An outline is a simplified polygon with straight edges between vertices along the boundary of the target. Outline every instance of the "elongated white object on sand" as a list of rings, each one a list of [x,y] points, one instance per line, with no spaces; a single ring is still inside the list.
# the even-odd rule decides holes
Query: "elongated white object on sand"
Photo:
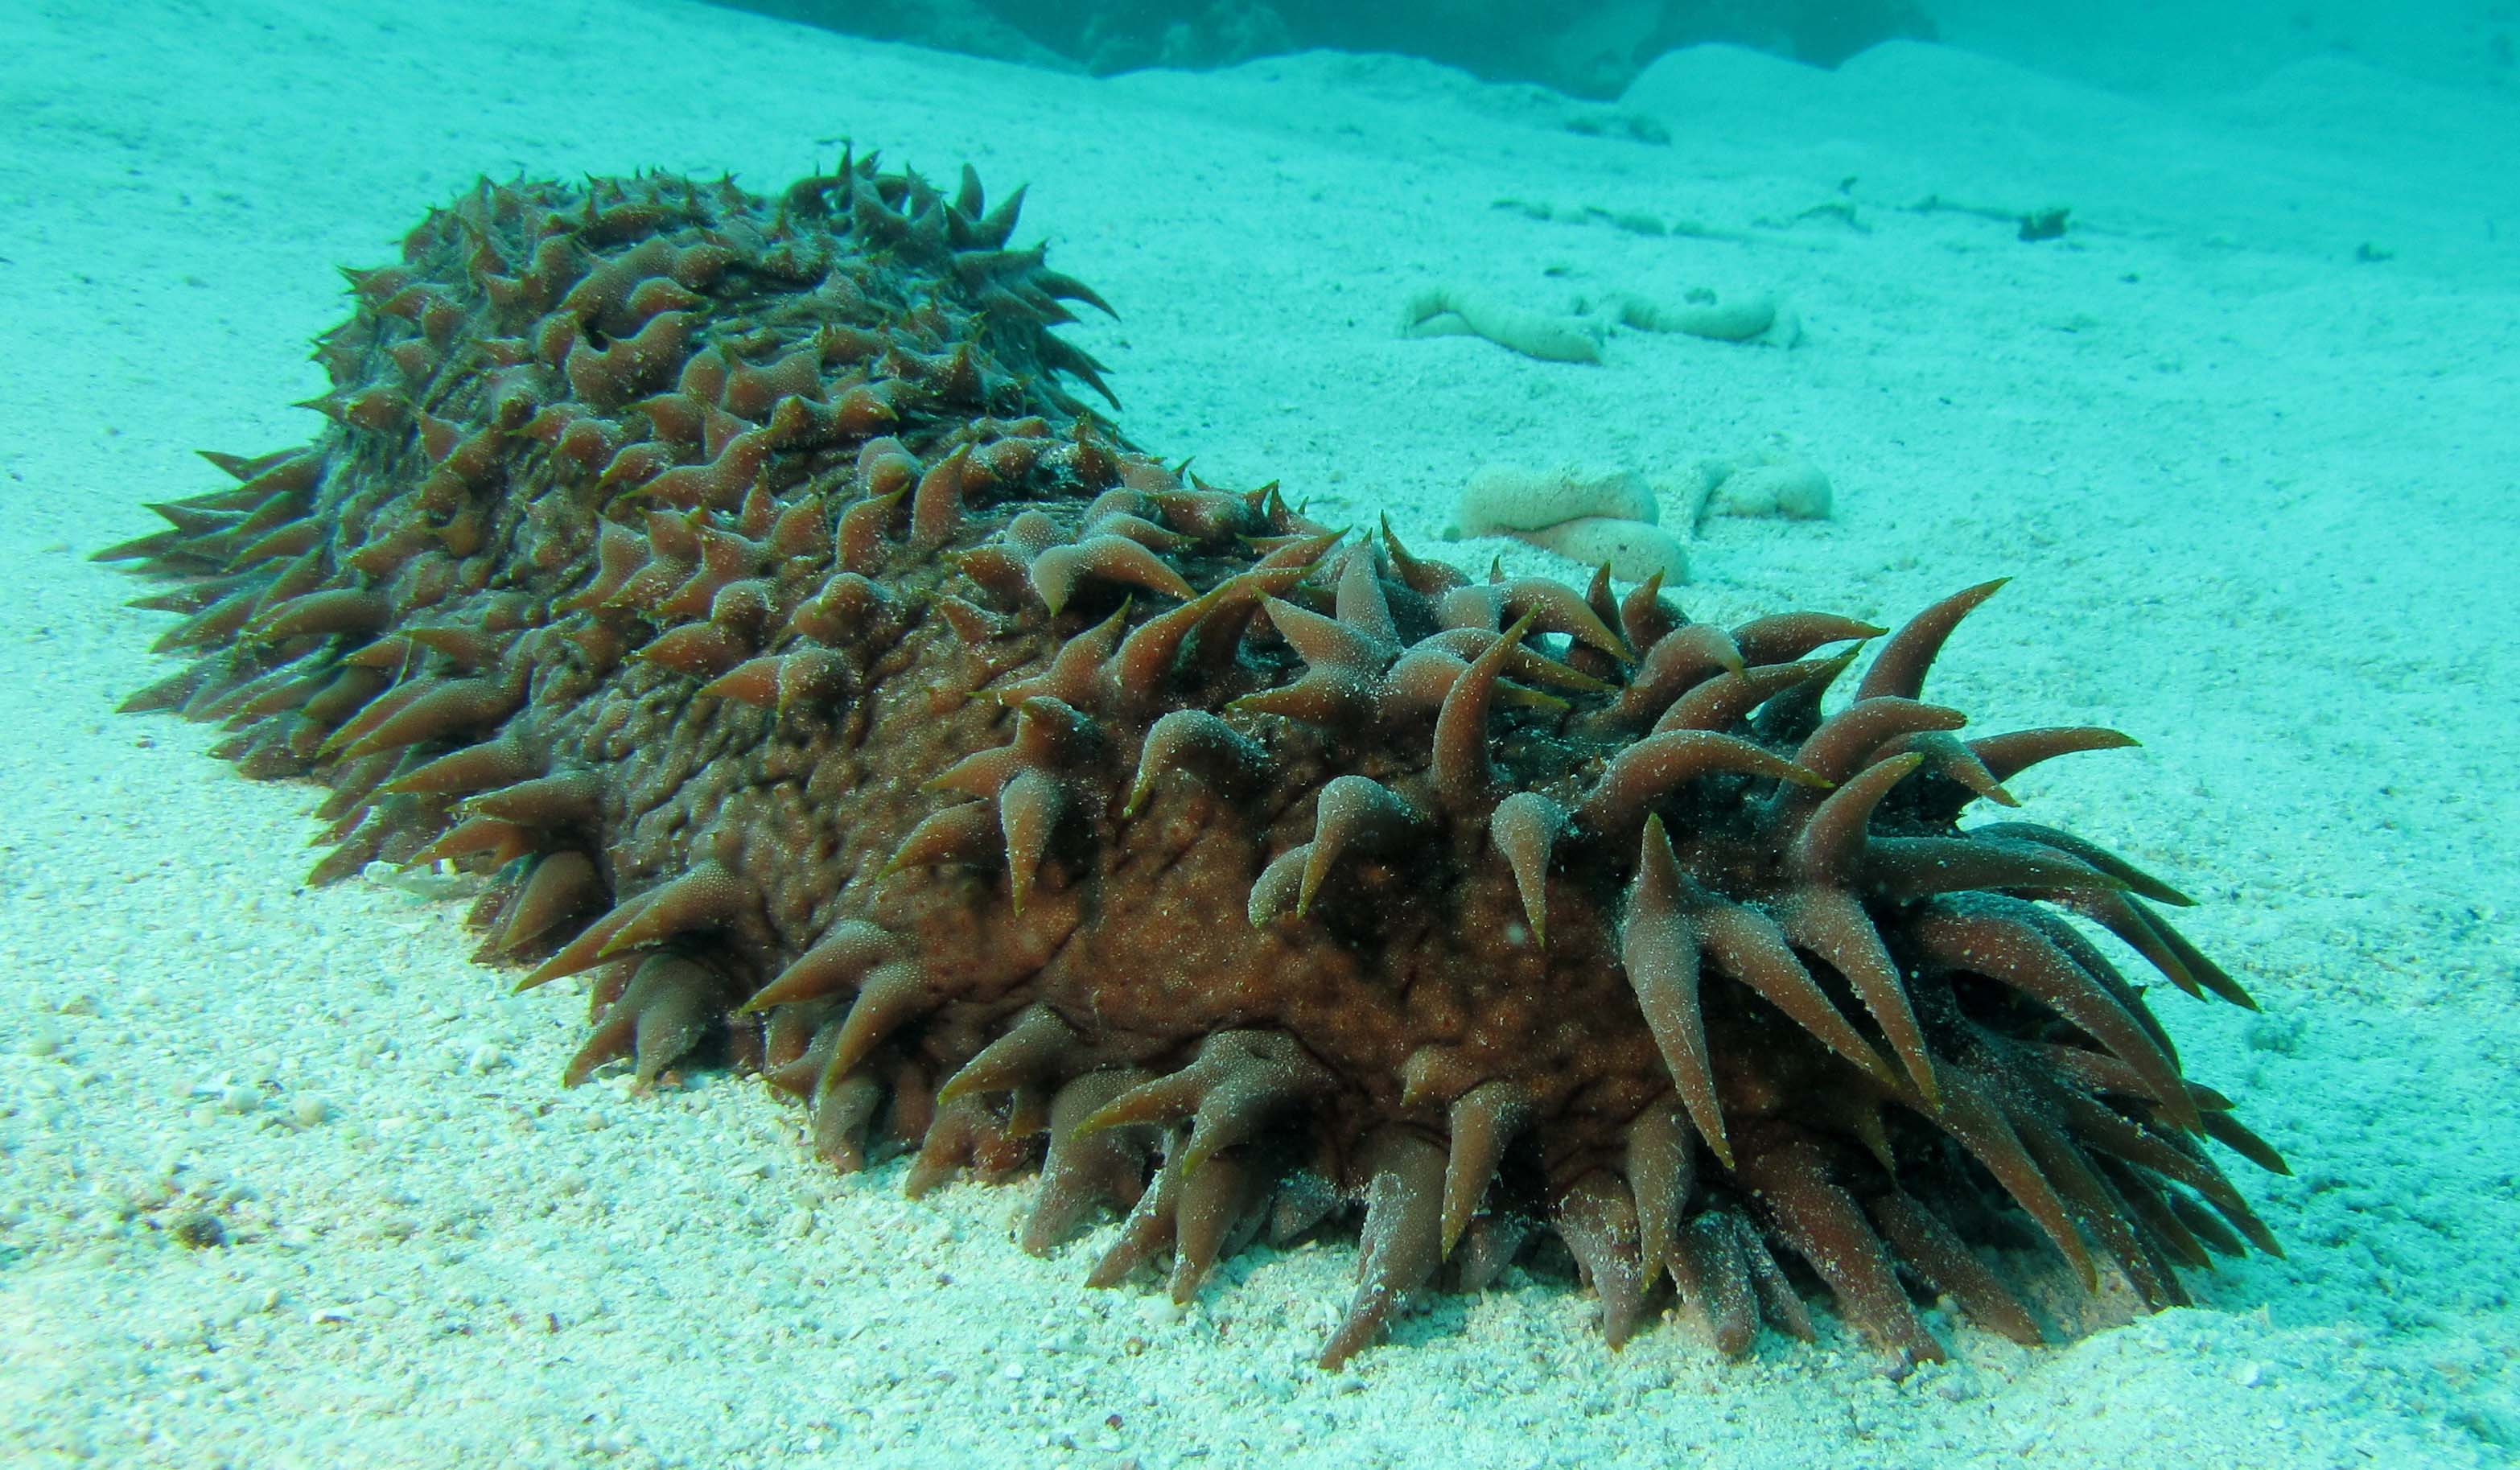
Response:
[[[1529,531],[1584,516],[1608,516],[1654,524],[1661,517],[1654,490],[1634,470],[1564,464],[1545,469],[1510,464],[1491,464],[1472,472],[1461,496],[1459,524],[1462,534],[1472,536]]]
[[[1612,516],[1585,516],[1515,534],[1518,538],[1583,564],[1598,566],[1607,561],[1614,579],[1639,584],[1659,573],[1667,586],[1685,583],[1688,576],[1688,553],[1680,539],[1658,524]]]
[[[1411,297],[1401,317],[1400,334],[1413,337],[1458,334],[1475,334],[1528,356],[1548,361],[1598,363],[1602,326],[1591,318],[1544,312],[1512,304],[1473,290],[1449,285],[1426,288]]]

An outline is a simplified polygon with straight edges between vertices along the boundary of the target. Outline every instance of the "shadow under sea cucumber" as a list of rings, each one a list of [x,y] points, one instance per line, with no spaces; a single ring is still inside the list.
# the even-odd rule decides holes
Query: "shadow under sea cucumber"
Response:
[[[1473,579],[1382,534],[1354,538],[1309,523],[1278,494],[1187,483],[1068,394],[1099,366],[1051,331],[1099,297],[1011,243],[1019,195],[991,207],[968,169],[952,195],[863,157],[769,199],[673,177],[479,186],[410,233],[398,266],[349,273],[355,315],[320,339],[329,427],[308,447],[214,460],[234,485],[157,508],[169,528],[103,552],[167,584],[140,604],[183,616],[158,645],[189,662],[125,704],[222,724],[218,753],[249,776],[324,784],[325,882],[381,863],[452,865],[490,879],[470,920],[528,986],[586,975],[596,1018],[565,1081],[625,1062],[643,1087],[687,1064],[731,1064],[804,1105],[817,1151],[842,1169],[906,1145],[914,1194],[958,1174],[1043,1176],[1021,1243],[1048,1252],[1104,1207],[1125,1219],[1089,1279],[1109,1285],[1167,1258],[1177,1300],[1244,1244],[1361,1222],[1359,1288],[1321,1361],[1345,1361],[1423,1286],[1482,1287],[1540,1233],[1562,1239],[1619,1344],[1671,1288],[1720,1351],[1742,1354],[1762,1321],[1808,1338],[1816,1286],[1895,1365],[1941,1356],[1910,1282],[2022,1343],[2044,1337],[1995,1247],[2041,1236],[2089,1289],[2113,1272],[2148,1307],[2185,1301],[2178,1270],[2274,1241],[2203,1144],[2282,1169],[2218,1091],[2183,1079],[2171,1039],[2097,943],[2104,931],[2189,995],[2249,1000],[2160,915],[2184,897],[2088,841],[2028,822],[1955,823],[2034,762],[2132,742],[2111,731],[2052,727],[1962,739],[1962,715],[1921,698],[1929,663],[1994,583],[1931,605],[1898,631],[1803,611],[1724,627],[1690,620],[1657,589]],[[1827,694],[1878,638],[1850,700]]]

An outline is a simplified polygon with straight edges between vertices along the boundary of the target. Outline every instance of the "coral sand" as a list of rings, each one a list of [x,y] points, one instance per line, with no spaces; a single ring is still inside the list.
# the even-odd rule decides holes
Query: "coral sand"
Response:
[[[2207,1154],[2205,1139],[2280,1170],[2221,1093],[2189,1081],[2139,993],[2065,914],[2110,931],[2183,991],[2248,1000],[2159,914],[2182,895],[2086,841],[2029,823],[1955,824],[2029,764],[2128,740],[2094,728],[1959,737],[1962,715],[1921,698],[1929,663],[1993,583],[1934,604],[1878,645],[1847,700],[1822,699],[1882,628],[1798,611],[1728,628],[1688,620],[1659,590],[1471,579],[1382,535],[1351,538],[1309,522],[1275,494],[1186,483],[1067,394],[1098,367],[1050,332],[1094,292],[1011,245],[1017,200],[989,207],[969,171],[952,196],[863,158],[769,200],[669,177],[478,188],[411,233],[402,265],[352,274],[356,316],[321,341],[333,426],[310,447],[219,463],[236,485],[159,508],[171,528],[105,553],[171,583],[145,604],[185,616],[160,644],[192,661],[127,705],[225,723],[223,753],[249,775],[328,784],[329,880],[378,863],[453,865],[495,879],[472,918],[528,985],[588,976],[597,1017],[567,1080],[625,1063],[643,1084],[711,1061],[754,1071],[809,1108],[818,1150],[845,1169],[893,1144],[918,1150],[908,1187],[1043,1170],[1024,1245],[1048,1251],[1100,1207],[1127,1212],[1097,1284],[1167,1258],[1181,1299],[1228,1253],[1363,1217],[1358,1294],[1321,1357],[1344,1361],[1431,1280],[1476,1290],[1540,1232],[1564,1242],[1618,1343],[1669,1282],[1718,1348],[1742,1353],[1760,1321],[1808,1336],[1813,1283],[1896,1365],[1941,1356],[1905,1283],[1948,1295],[1980,1323],[2026,1343],[2046,1334],[2002,1258],[2043,1238],[2088,1288],[2113,1276],[2148,1306],[2184,1301],[2178,1270],[2273,1240]]]

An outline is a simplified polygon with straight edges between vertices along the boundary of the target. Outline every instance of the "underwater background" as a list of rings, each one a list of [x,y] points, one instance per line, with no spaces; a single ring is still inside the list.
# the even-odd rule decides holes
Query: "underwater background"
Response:
[[[0,852],[0,1462],[34,1465],[496,1465],[2477,1466],[2520,1453],[2519,943],[2520,685],[2506,626],[2520,599],[2520,107],[2512,6],[1824,4],[1343,7],[509,0],[506,4],[143,3],[0,11],[0,545],[15,575],[0,614],[7,813]],[[1586,1295],[1535,1269],[1478,1297],[1440,1297],[1340,1374],[1309,1366],[1354,1259],[1329,1243],[1244,1254],[1186,1312],[1148,1288],[1083,1289],[1091,1240],[1037,1261],[1008,1243],[1029,1184],[900,1196],[901,1161],[840,1178],[796,1145],[796,1116],[727,1072],[636,1097],[624,1076],[561,1090],[579,1009],[485,968],[428,874],[304,888],[312,788],[249,783],[205,755],[215,730],[111,711],[167,669],[132,580],[88,555],[156,528],[146,507],[216,486],[197,448],[253,454],[306,438],[323,379],[304,345],[346,310],[338,267],[382,264],[420,215],[487,175],[571,178],[655,167],[770,188],[833,159],[846,141],[930,174],[1030,186],[1022,233],[1119,310],[1071,334],[1105,364],[1131,437],[1225,485],[1278,480],[1326,524],[1391,524],[1471,565],[1577,578],[1585,566],[1465,521],[1462,487],[1490,466],[1589,466],[1660,486],[1693,615],[1726,622],[1807,604],[1886,620],[1990,576],[2013,578],[1937,670],[1937,695],[2020,725],[2109,725],[2145,742],[2022,777],[2026,814],[2100,840],[2199,897],[2182,926],[2251,987],[2261,1012],[2155,996],[2194,1073],[2232,1093],[2295,1172],[2242,1182],[2288,1251],[2186,1277],[2199,1303],[2032,1351],[1934,1313],[1954,1359],[1892,1382],[1840,1333],[1727,1362],[1679,1330],[1604,1350]],[[1547,361],[1477,334],[1405,335],[1406,309],[1434,290],[1590,322],[1594,361]],[[1744,342],[1611,324],[1602,301],[1771,300],[1794,326]],[[1720,489],[1745,466],[1823,475],[1830,513],[1800,519]]]

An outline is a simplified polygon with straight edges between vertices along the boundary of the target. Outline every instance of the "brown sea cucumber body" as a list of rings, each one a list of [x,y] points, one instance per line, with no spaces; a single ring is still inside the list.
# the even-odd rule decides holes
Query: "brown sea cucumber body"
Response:
[[[769,200],[669,177],[479,187],[412,232],[399,266],[351,274],[357,313],[320,342],[331,426],[309,447],[220,463],[235,486],[159,508],[170,528],[105,553],[163,578],[186,669],[129,701],[226,725],[221,753],[250,775],[324,782],[328,881],[375,863],[445,863],[491,877],[472,921],[531,984],[589,976],[597,1018],[567,1080],[626,1062],[643,1085],[692,1061],[730,1061],[807,1105],[816,1148],[843,1168],[893,1142],[917,1150],[907,1185],[1043,1170],[1025,1246],[1046,1251],[1104,1206],[1126,1214],[1096,1283],[1168,1258],[1177,1297],[1253,1237],[1286,1240],[1363,1209],[1359,1293],[1322,1356],[1340,1362],[1436,1274],[1475,1290],[1537,1229],[1563,1239],[1619,1342],[1669,1281],[1721,1349],[1742,1352],[1760,1321],[1809,1335],[1801,1294],[1814,1280],[1896,1361],[1940,1356],[1902,1276],[2023,1342],[2043,1334],[1989,1252],[2026,1222],[2090,1285],[2114,1271],[2149,1306],[2185,1300],[2176,1270],[2272,1239],[2200,1141],[2281,1167],[2215,1091],[2182,1079],[2169,1037],[2075,914],[2193,994],[2247,997],[2159,916],[2179,894],[2081,839],[2030,823],[1954,824],[2034,761],[2128,742],[2109,731],[2055,728],[1962,739],[1960,715],[1921,698],[1928,664],[1992,583],[1933,605],[1880,644],[1849,696],[1823,698],[1880,628],[1791,612],[1728,629],[1689,620],[1656,589],[1470,579],[1381,535],[1328,533],[1277,495],[1186,483],[1066,394],[1099,368],[1050,332],[1094,293],[1010,244],[1016,209],[861,159]]]

